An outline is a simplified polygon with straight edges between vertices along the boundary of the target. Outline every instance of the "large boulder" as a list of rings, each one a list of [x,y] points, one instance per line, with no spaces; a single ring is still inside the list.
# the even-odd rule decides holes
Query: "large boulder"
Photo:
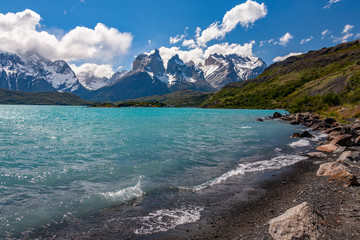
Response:
[[[322,145],[315,149],[318,151],[329,152],[333,152],[337,150],[338,146],[333,144],[326,144]]]
[[[342,171],[330,176],[328,180],[329,182],[334,183],[342,184],[346,187],[352,186],[353,185],[357,185],[359,184],[357,179],[355,175],[350,173],[346,171]]]
[[[272,117],[272,118],[276,119],[274,118],[281,118],[282,117],[281,113],[277,112],[275,112]]]
[[[300,136],[302,138],[313,138],[314,136],[307,131],[305,131],[301,133]]]
[[[334,131],[339,131],[343,128],[340,126],[335,126],[337,127],[330,128],[326,130],[325,129],[322,133],[326,134],[330,133]]]
[[[319,239],[322,234],[324,228],[321,222],[323,218],[318,212],[314,210],[312,206],[309,203],[305,202],[288,210],[283,214],[269,221],[269,232],[271,236],[276,240],[284,240],[305,239],[314,240]]]
[[[336,144],[341,146],[345,146],[349,144],[351,142],[352,136],[353,135],[347,134],[343,134],[345,135],[340,135],[334,138],[330,143],[331,144]]]
[[[345,163],[358,162],[360,159],[360,153],[355,151],[344,151],[337,160],[336,162]]]
[[[317,172],[317,176],[330,176],[338,174],[340,172],[344,171],[349,172],[349,169],[344,165],[338,162],[329,162],[327,163],[321,164]]]

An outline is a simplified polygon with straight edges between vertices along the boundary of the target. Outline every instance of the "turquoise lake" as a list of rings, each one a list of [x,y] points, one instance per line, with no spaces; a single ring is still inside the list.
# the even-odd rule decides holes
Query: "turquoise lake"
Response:
[[[254,172],[262,172],[287,166],[305,158],[300,155],[304,148],[312,144],[310,140],[296,140],[288,138],[293,132],[304,130],[302,126],[293,126],[285,122],[270,120],[259,122],[255,119],[272,115],[274,110],[245,110],[170,108],[98,108],[55,106],[26,106],[0,105],[0,237],[20,236],[30,231],[55,225],[68,219],[82,217],[100,210],[152,194],[170,191],[191,191],[194,197],[204,191],[220,186],[233,177]],[[180,213],[181,220],[175,219],[169,229],[184,223],[198,220],[201,216],[202,206],[196,202]],[[138,228],[133,230],[134,234],[147,234],[153,231],[166,231],[168,225],[157,227],[151,226],[143,219]],[[155,203],[158,214],[174,209],[162,208],[160,203]]]

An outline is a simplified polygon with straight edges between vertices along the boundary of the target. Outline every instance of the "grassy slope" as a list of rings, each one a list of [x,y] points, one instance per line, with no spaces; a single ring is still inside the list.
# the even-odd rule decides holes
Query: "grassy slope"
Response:
[[[206,101],[203,106],[214,108],[284,108],[288,109],[292,112],[309,111],[315,111],[329,115],[343,115],[342,112],[348,112],[346,117],[356,117],[360,112],[349,110],[350,109],[356,109],[360,101],[360,40],[342,44],[330,48],[325,48],[318,51],[310,51],[309,53],[294,57],[289,58],[285,61],[273,64],[266,69],[260,76],[255,79],[247,81],[229,84]]]
[[[89,102],[86,101],[73,94],[69,93],[50,92],[38,93],[34,93],[17,91],[13,91],[2,89],[0,89],[0,104],[15,104],[38,105],[89,105]]]
[[[207,93],[189,90],[180,90],[182,91],[177,91],[164,95],[159,95],[147,97],[144,97],[136,99],[124,101],[117,102],[116,104],[133,101],[134,102],[156,102],[163,103],[170,106],[183,107],[198,107],[206,100],[211,96],[214,94],[212,93]]]

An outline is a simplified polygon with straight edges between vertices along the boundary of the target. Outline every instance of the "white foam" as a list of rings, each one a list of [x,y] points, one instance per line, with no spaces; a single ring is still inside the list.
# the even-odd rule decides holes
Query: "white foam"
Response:
[[[310,141],[308,140],[303,139],[296,141],[289,144],[289,146],[293,148],[302,147],[308,146],[310,145]]]
[[[196,207],[193,206],[189,207],[182,207],[179,209],[170,210],[168,209],[162,209],[151,213],[144,217],[135,218],[140,221],[142,225],[141,228],[134,230],[134,233],[140,235],[149,234],[159,232],[164,232],[173,229],[177,226],[198,221],[200,220],[201,212],[205,208],[201,207]]]
[[[229,171],[214,179],[193,187],[180,187],[180,189],[186,190],[199,191],[204,189],[210,186],[216,185],[224,182],[230,178],[236,176],[251,172],[257,172],[261,171],[279,169],[283,167],[292,165],[299,161],[307,159],[309,157],[288,154],[284,154],[276,157],[274,157],[269,160],[260,161],[251,163],[239,164],[236,169]]]
[[[135,186],[126,188],[125,189],[121,189],[117,191],[111,192],[100,193],[100,195],[101,195],[108,199],[115,201],[128,201],[135,198],[141,197],[144,193],[141,188],[141,177],[138,182]]]
[[[240,128],[244,129],[251,129],[253,127],[249,126],[245,126]]]

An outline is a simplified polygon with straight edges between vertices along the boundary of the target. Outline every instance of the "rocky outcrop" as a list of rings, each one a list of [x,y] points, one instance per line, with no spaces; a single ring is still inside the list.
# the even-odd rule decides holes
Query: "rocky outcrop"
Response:
[[[310,157],[320,158],[324,158],[328,156],[327,155],[321,152],[311,152],[306,154]]]
[[[328,176],[335,175],[340,172],[344,171],[349,172],[349,169],[344,165],[340,163],[336,162],[329,162],[327,163],[321,164],[317,172],[317,176]]]
[[[283,214],[269,221],[269,233],[273,239],[278,240],[308,239],[313,240],[319,239],[322,234],[324,226],[321,223],[323,218],[309,203],[305,202],[288,210]]]
[[[322,145],[315,149],[318,151],[329,152],[333,152],[337,150],[339,146],[332,144],[326,144]]]
[[[353,174],[349,172],[345,171],[342,171],[330,176],[328,180],[331,183],[335,183],[342,184],[346,187],[352,186],[355,185],[359,185],[357,177]]]

